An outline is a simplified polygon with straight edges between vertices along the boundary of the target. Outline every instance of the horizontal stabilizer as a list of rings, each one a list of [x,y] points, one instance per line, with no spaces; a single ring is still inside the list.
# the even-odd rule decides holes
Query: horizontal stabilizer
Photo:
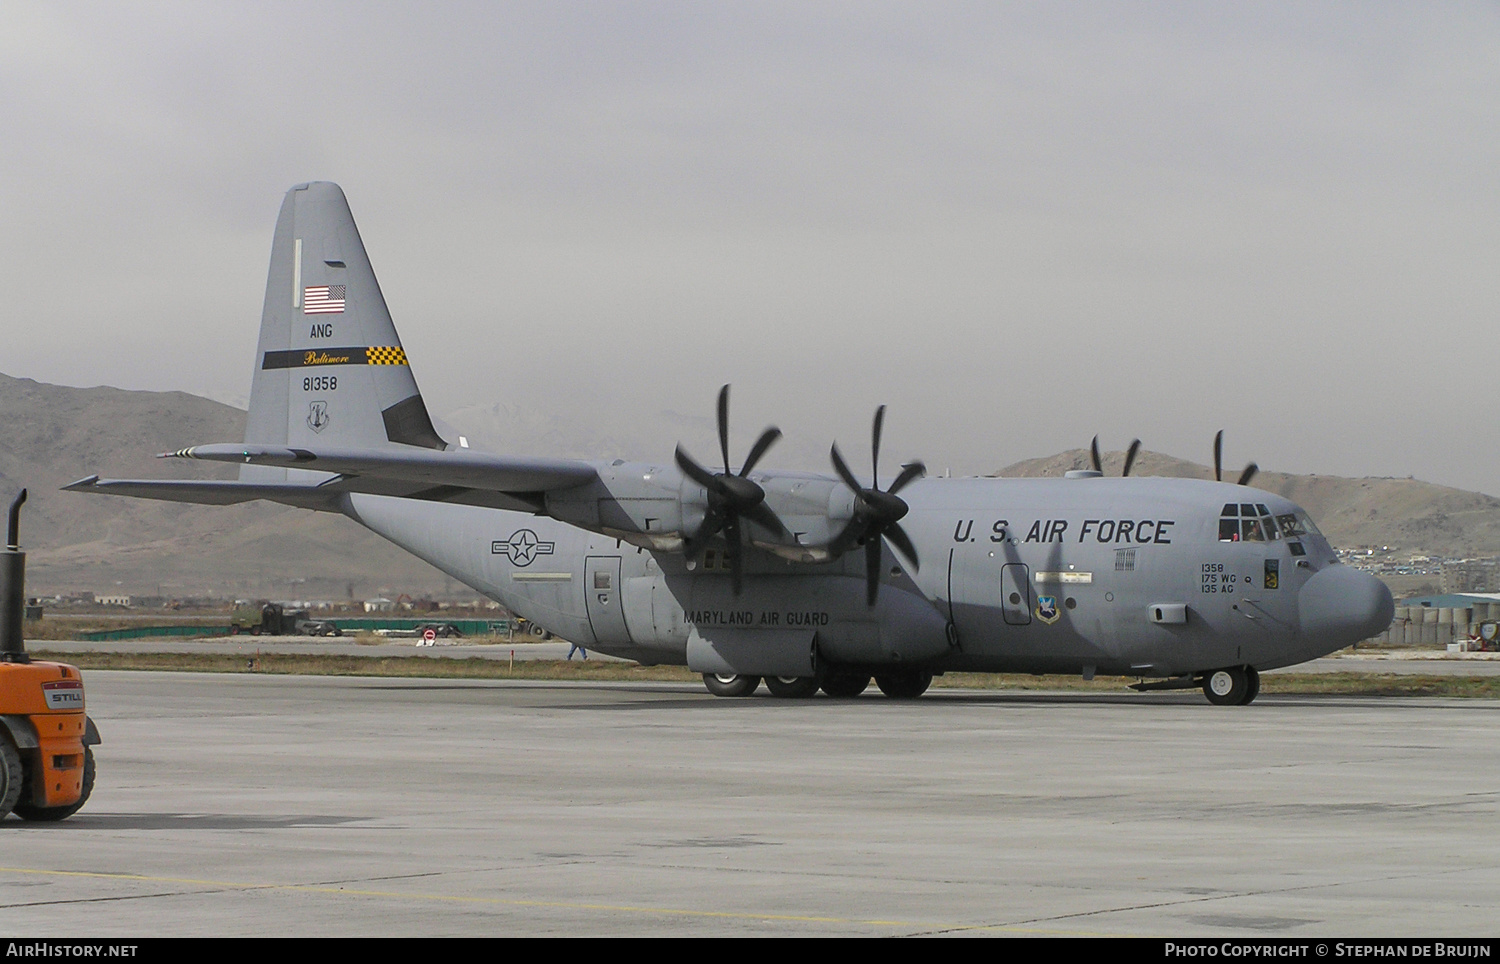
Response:
[[[597,478],[595,469],[587,462],[502,456],[466,451],[371,449],[310,449],[235,443],[196,446],[159,456],[314,470],[355,477],[379,479],[507,493],[532,493],[572,488]]]
[[[167,501],[217,505],[227,505],[259,500],[265,500],[303,508],[324,511],[338,511],[337,504],[340,492],[316,485],[247,483],[235,481],[159,480],[137,480],[103,479],[91,476],[63,487],[63,491],[81,491]]]

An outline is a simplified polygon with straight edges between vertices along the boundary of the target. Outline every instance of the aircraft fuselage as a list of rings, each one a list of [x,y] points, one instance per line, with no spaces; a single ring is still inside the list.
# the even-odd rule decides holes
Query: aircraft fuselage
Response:
[[[1321,656],[1379,632],[1390,617],[1373,577],[1339,565],[1326,540],[1314,530],[1253,541],[1224,527],[1306,515],[1285,499],[1247,487],[1198,480],[1087,478],[1065,479],[925,479],[906,488],[907,528],[922,562],[915,571],[887,548],[878,602],[866,605],[862,560],[853,553],[825,563],[799,563],[754,550],[747,552],[743,590],[735,596],[726,569],[694,563],[679,552],[655,551],[541,515],[350,494],[346,510],[353,518],[548,630],[604,652],[645,662],[790,676],[809,673],[808,661],[865,667],[922,666],[930,670],[1178,676],[1236,664],[1269,669]],[[757,636],[755,664],[714,662],[727,649],[694,643]],[[1319,574],[1335,571],[1340,610],[1330,618]],[[1223,511],[1245,505],[1246,519],[1229,524]]]

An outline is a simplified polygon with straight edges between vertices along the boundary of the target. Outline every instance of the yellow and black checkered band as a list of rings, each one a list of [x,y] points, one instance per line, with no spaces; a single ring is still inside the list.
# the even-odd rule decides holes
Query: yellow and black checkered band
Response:
[[[371,365],[408,365],[407,358],[402,347],[398,346],[391,347],[370,347],[366,349],[367,363]]]
[[[408,365],[408,360],[401,346],[353,346],[349,347],[292,350],[265,352],[262,369],[275,369],[340,365]]]

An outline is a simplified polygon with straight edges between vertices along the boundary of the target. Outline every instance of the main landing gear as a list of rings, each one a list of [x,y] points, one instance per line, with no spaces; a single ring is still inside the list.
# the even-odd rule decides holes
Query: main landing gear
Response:
[[[1246,705],[1252,702],[1258,694],[1260,686],[1259,673],[1252,667],[1247,666],[1221,669],[1210,672],[1203,677],[1201,683],[1206,698],[1215,705]]]
[[[743,697],[752,695],[759,686],[761,678],[756,676],[704,673],[703,678],[706,687],[711,694],[722,697]]]
[[[888,697],[894,699],[914,699],[922,695],[928,688],[933,678],[933,673],[923,670],[906,670],[876,676],[875,681],[880,690]]]
[[[814,696],[819,689],[832,698],[852,698],[861,695],[868,687],[872,679],[869,673],[853,669],[836,668],[808,677],[765,677],[764,681],[772,696],[785,699],[802,699]],[[922,695],[930,685],[934,675],[929,671],[918,669],[908,669],[879,674],[873,677],[882,693],[891,699],[913,699]],[[743,697],[753,695],[763,678],[758,676],[705,673],[703,679],[706,687],[713,695],[727,697]]]
[[[818,677],[782,677],[768,676],[764,680],[772,696],[791,699],[808,698],[814,696],[820,687],[820,683]]]
[[[848,670],[837,670],[829,673],[822,683],[822,689],[829,696],[835,698],[853,698],[862,694],[868,687],[871,681],[871,675]]]

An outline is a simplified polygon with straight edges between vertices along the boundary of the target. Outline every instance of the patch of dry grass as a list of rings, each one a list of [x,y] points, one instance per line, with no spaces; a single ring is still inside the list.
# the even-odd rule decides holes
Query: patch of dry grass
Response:
[[[241,655],[157,653],[50,653],[38,648],[31,654],[37,659],[51,659],[89,669],[351,676],[543,680],[697,682],[700,676],[681,666],[649,666],[615,661],[520,660],[513,663],[481,658],[377,657],[264,653],[253,658]],[[1334,673],[1326,674],[1278,674],[1262,676],[1262,694],[1402,696],[1431,696],[1500,699],[1500,676],[1451,676],[1362,673]],[[934,679],[935,688],[1116,693],[1125,690],[1134,679],[1103,676],[1087,682],[1075,676],[1006,674],[952,673]]]

